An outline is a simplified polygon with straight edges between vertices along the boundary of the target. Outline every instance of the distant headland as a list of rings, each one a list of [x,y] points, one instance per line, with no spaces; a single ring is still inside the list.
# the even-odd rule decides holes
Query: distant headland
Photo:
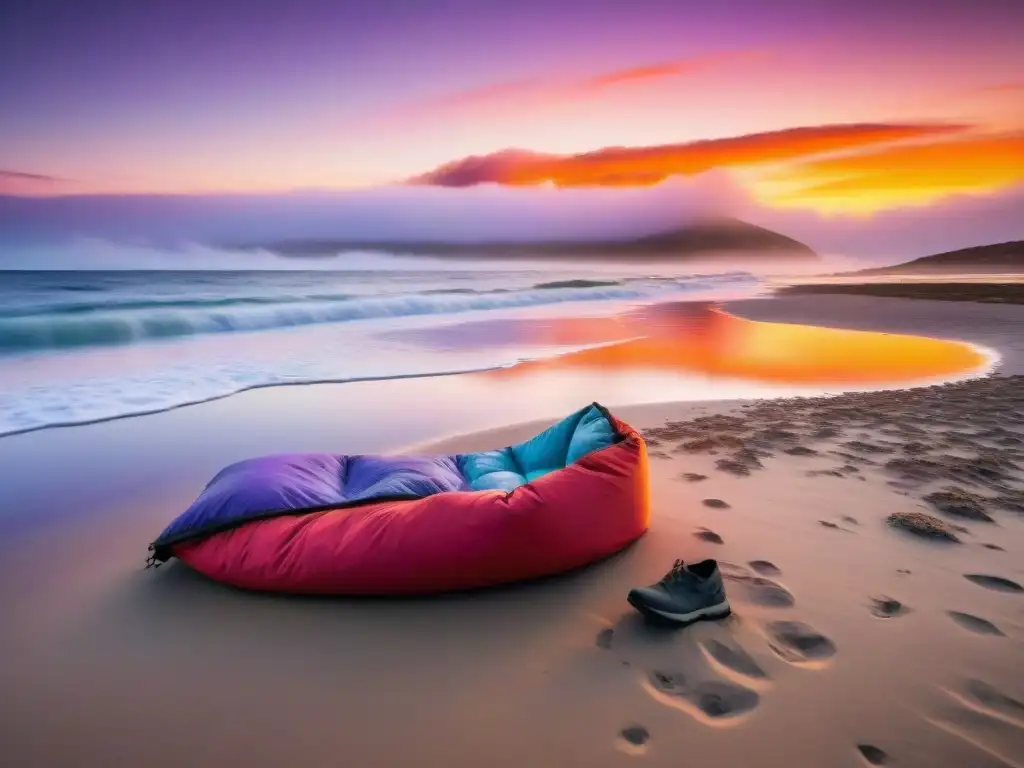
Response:
[[[763,260],[782,259],[810,264],[821,260],[819,255],[805,244],[774,231],[735,219],[721,218],[700,221],[673,229],[623,239],[465,242],[393,240],[297,239],[241,246],[245,249],[264,249],[289,257],[331,257],[346,251],[370,251],[404,255],[446,258],[587,259],[612,260],[627,258],[666,262],[724,259],[739,256],[746,260]]]

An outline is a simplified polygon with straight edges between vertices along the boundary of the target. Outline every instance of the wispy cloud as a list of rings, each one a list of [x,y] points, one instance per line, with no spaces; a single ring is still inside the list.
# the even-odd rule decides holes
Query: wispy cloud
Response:
[[[461,91],[408,105],[404,111],[423,111],[442,110],[513,99],[543,92],[548,84],[540,78],[533,78],[499,83],[478,88]]]
[[[658,183],[671,176],[697,174],[714,168],[748,166],[799,159],[823,153],[855,149],[876,144],[966,131],[970,126],[942,123],[894,124],[889,123],[862,123],[813,126],[686,143],[638,147],[615,147],[574,155],[550,155],[511,150],[457,160],[410,180],[414,184],[457,187],[488,183],[519,186],[551,183],[557,186],[645,186]]]
[[[529,78],[499,83],[449,94],[406,105],[396,111],[402,115],[421,114],[505,103],[531,105],[541,102],[552,102],[568,98],[582,99],[597,97],[610,91],[649,84],[659,81],[691,75],[719,65],[756,55],[750,51],[717,53],[645,64],[605,71],[582,77],[568,78],[554,76]]]
[[[580,92],[598,92],[624,85],[630,85],[690,75],[735,60],[753,55],[750,51],[740,53],[721,53],[662,62],[614,70],[578,80],[563,86],[565,90]]]
[[[0,181],[35,182],[45,184],[63,183],[69,181],[66,179],[49,175],[4,169],[0,169]]]

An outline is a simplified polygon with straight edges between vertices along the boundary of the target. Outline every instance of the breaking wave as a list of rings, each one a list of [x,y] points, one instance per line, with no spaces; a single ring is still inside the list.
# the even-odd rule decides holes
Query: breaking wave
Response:
[[[451,314],[563,303],[614,300],[652,301],[719,289],[754,287],[757,278],[741,273],[723,275],[682,279],[596,280],[570,280],[541,283],[522,289],[458,289],[411,292],[372,296],[337,293],[318,293],[235,296],[228,298],[113,298],[90,301],[56,301],[0,309],[0,355],[132,343],[204,334],[219,334],[396,317]]]

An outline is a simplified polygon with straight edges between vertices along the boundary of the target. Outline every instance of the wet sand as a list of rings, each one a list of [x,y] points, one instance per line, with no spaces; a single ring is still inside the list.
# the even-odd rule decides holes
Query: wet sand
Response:
[[[302,600],[241,593],[210,583],[179,565],[141,571],[146,544],[225,460],[271,450],[337,450],[337,432],[372,401],[382,407],[401,393],[430,417],[361,438],[354,450],[390,450],[413,441],[425,450],[471,450],[510,443],[535,431],[538,421],[424,444],[432,433],[480,430],[493,415],[467,406],[468,390],[402,383],[403,388],[312,387],[306,392],[266,391],[168,414],[0,440],[0,466],[5,466],[0,602],[0,753],[10,765],[493,766],[552,765],[965,766],[1024,766],[1024,379],[999,376],[945,387],[782,401],[659,404],[614,408],[650,439],[653,515],[650,532],[622,554],[582,571],[516,587],[420,600]],[[1002,374],[1024,374],[1020,308],[958,304],[930,319],[928,302],[844,297],[796,297],[732,306],[740,316],[858,327],[909,333],[934,319],[943,334],[1003,351]],[[722,560],[734,617],[673,632],[646,626],[623,600],[628,587],[657,580],[676,558]],[[29,473],[42,456],[51,456],[56,479],[44,489]],[[336,420],[302,415],[333,402]],[[222,426],[198,445],[193,437],[203,424]],[[145,440],[160,442],[140,457]]]
[[[845,282],[815,284],[811,283],[786,286],[777,289],[778,295],[809,295],[842,294],[934,300],[1006,304],[1024,304],[1024,283],[1018,282],[993,283],[977,282],[904,282],[875,282],[867,283]]]

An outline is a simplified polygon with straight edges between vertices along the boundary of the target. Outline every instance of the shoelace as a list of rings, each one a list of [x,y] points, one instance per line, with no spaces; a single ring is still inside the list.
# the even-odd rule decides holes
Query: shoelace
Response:
[[[686,570],[686,563],[681,559],[676,559],[671,569],[659,582],[663,586],[667,584],[684,580],[692,575]]]

